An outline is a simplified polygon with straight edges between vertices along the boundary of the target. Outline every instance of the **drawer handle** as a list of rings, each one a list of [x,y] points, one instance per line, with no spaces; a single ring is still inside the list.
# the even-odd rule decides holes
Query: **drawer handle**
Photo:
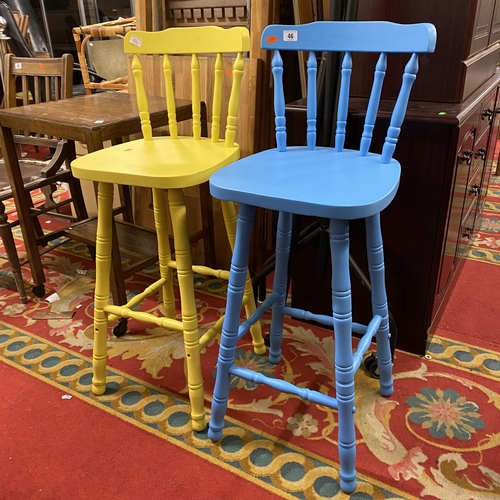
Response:
[[[462,232],[462,237],[470,239],[473,232],[473,227],[465,227],[464,230],[463,234]]]
[[[458,157],[459,161],[461,162],[465,162],[469,165],[471,164],[473,152],[470,150],[465,150],[462,155]]]
[[[488,108],[484,111],[483,111],[482,115],[482,119],[491,119],[492,115],[493,117],[494,112],[493,110]]]
[[[469,190],[469,194],[473,195],[478,196],[480,192],[480,186],[476,184],[472,186],[471,187]]]
[[[486,157],[487,149],[485,148],[479,148],[476,152],[475,154],[476,158],[480,158],[480,157],[484,160]]]

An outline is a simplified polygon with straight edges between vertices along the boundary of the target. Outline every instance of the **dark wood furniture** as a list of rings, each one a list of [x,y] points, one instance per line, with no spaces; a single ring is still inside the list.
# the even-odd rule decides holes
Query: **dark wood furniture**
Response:
[[[87,96],[19,107],[0,111],[0,147],[4,155],[6,166],[12,177],[19,177],[19,164],[12,130],[28,130],[49,136],[62,137],[71,142],[78,141],[85,143],[89,152],[102,149],[104,141],[115,140],[140,132],[140,122],[138,114],[135,95],[115,92],[105,92]],[[34,282],[36,286],[43,286],[45,278],[38,247],[43,241],[37,240],[34,228],[30,222],[30,203],[25,194],[14,186],[14,191],[17,210]],[[58,236],[69,236],[91,245],[95,245],[95,232],[91,232],[93,222],[89,221],[90,226],[76,224],[74,229],[65,229],[60,231]],[[164,98],[151,98],[150,103],[151,125],[156,128],[164,125],[168,122]],[[120,265],[114,265],[114,298],[120,305],[126,302],[123,271]],[[133,223],[133,213],[130,192],[123,188],[122,193],[124,224],[114,233],[116,238],[125,231],[126,223]],[[156,247],[148,230],[140,231],[144,244],[144,258],[149,259],[156,259]],[[191,118],[191,102],[179,100],[177,108],[177,119],[180,121]],[[128,252],[128,248],[122,244],[121,251],[124,257],[137,258],[137,251]],[[120,253],[112,257],[115,263],[120,263]],[[70,157],[75,158],[75,148],[71,147]],[[121,242],[128,241],[124,237]]]
[[[44,245],[58,237],[59,233],[49,232],[44,234],[38,216],[43,215],[73,221],[88,218],[79,180],[75,179],[68,168],[62,168],[65,162],[69,168],[69,160],[74,154],[74,145],[64,140],[33,133],[32,128],[24,128],[15,131],[13,149],[11,153],[16,155],[16,169],[8,169],[8,164],[0,166],[7,171],[9,184],[0,191],[0,233],[6,253],[0,255],[9,261],[20,297],[22,302],[26,302],[27,298],[20,267],[25,262],[20,262],[11,232],[13,227],[19,224],[19,220],[9,221],[5,212],[4,201],[13,197],[18,207],[21,203],[24,208],[22,227],[27,247],[33,252],[37,251],[37,245]],[[3,66],[4,87],[5,91],[4,106],[10,109],[22,105],[47,102],[56,103],[60,99],[72,97],[73,56],[67,54],[60,58],[46,58],[16,57],[12,54],[6,54]],[[52,150],[52,158],[46,161],[29,160],[21,157],[21,148],[26,145],[44,148],[45,154]],[[70,190],[70,198],[60,201],[52,196],[57,188],[57,183],[68,183]],[[40,189],[46,197],[43,205],[35,207],[30,194]],[[73,204],[74,215],[67,215],[60,212],[61,206]],[[17,156],[22,158],[17,161]]]
[[[359,2],[358,20],[384,20],[402,23],[429,22],[436,26],[438,37],[435,53],[420,57],[419,65],[419,75],[412,90],[411,99],[416,100],[440,102],[462,102],[494,73],[497,64],[500,60],[500,14],[500,0],[418,0],[365,0]],[[363,56],[365,60],[361,64],[355,60],[354,68],[363,68],[362,72],[353,74],[351,95],[367,97],[372,78],[373,57]],[[390,67],[384,84],[383,97],[394,98],[399,87],[399,70],[404,63],[402,58],[397,59],[394,69]]]
[[[492,158],[498,127],[500,71],[499,71],[461,103],[410,102],[395,157],[403,166],[400,188],[391,206],[382,213],[383,231],[389,306],[398,326],[397,347],[408,352],[424,355],[428,337],[442,312],[464,261],[464,257],[479,226],[481,213],[491,172]],[[325,277],[312,288],[304,283],[310,283],[309,276],[315,273],[318,247],[313,243],[297,254],[292,281],[292,303],[294,307],[309,308],[319,313],[330,313],[330,268],[326,271]],[[350,124],[354,127],[347,130],[348,144],[351,137],[358,137],[363,123],[367,98],[353,98],[350,102]],[[356,320],[363,321],[369,315],[369,298],[358,281],[353,279],[353,309]],[[365,244],[363,224],[351,223],[351,253],[367,274],[362,252]],[[372,150],[377,153],[384,138],[381,132],[387,127],[387,115],[395,102],[382,99]],[[288,117],[294,126],[305,126],[303,104],[299,102],[288,105]]]
[[[386,260],[387,286],[390,308],[398,327],[397,347],[408,352],[424,355],[428,337],[442,312],[478,226],[491,171],[495,140],[498,134],[498,92],[500,73],[496,68],[500,58],[500,0],[422,0],[415,2],[408,0],[365,0],[359,2],[358,20],[384,20],[402,23],[429,22],[436,26],[438,35],[436,52],[419,58],[419,74],[411,93],[411,100],[395,156],[403,166],[400,189],[393,204],[382,214]],[[329,269],[315,290],[304,290],[302,274],[314,272],[316,266],[307,264],[316,258],[314,244],[299,254],[292,280],[292,298],[297,307],[308,307],[304,303],[319,305],[322,310],[329,307]],[[369,55],[355,61],[351,84],[350,113],[354,116],[348,136],[356,136],[363,122],[369,87],[373,78],[374,59]],[[385,80],[379,118],[381,131],[386,125],[387,112],[393,105],[399,83],[398,73],[403,60],[392,62]],[[359,282],[353,281],[354,312],[362,320],[368,316],[366,294]],[[366,273],[359,249],[364,247],[364,228],[354,223],[352,229],[352,254]],[[375,153],[383,140],[376,131],[372,148]],[[300,103],[289,105],[290,114],[299,112]]]

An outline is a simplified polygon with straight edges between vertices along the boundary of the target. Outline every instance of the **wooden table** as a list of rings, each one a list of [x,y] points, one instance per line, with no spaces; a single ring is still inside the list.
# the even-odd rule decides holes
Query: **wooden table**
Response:
[[[102,92],[91,95],[0,110],[0,145],[12,185],[12,189],[34,282],[36,286],[43,286],[45,278],[34,228],[30,221],[30,204],[24,197],[29,195],[24,191],[12,129],[24,130],[81,142],[86,144],[89,153],[103,148],[104,142],[110,140],[114,141],[141,131],[139,115],[135,95],[118,92]],[[168,124],[165,99],[161,97],[150,97],[148,101],[152,127],[156,128]],[[177,100],[177,122],[191,118],[191,101]],[[132,222],[132,208],[129,190],[123,189],[124,217],[126,221]]]

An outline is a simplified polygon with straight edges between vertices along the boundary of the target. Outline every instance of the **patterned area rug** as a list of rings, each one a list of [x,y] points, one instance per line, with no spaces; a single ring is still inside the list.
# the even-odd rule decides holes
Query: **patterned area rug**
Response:
[[[192,433],[186,387],[183,373],[184,351],[180,334],[130,321],[128,334],[120,339],[109,335],[108,389],[104,396],[97,398],[91,395],[92,299],[95,273],[85,245],[70,242],[43,256],[47,273],[47,296],[56,291],[60,299],[52,303],[31,296],[27,305],[20,304],[7,264],[0,268],[0,361],[43,379],[70,394],[138,427],[193,453],[193,460],[208,460],[285,498],[348,498],[339,490],[336,412],[241,380],[234,380],[224,437],[219,444],[212,444],[205,433]],[[449,336],[434,336],[426,358],[397,351],[394,364],[395,392],[391,398],[382,398],[377,391],[378,382],[361,369],[356,376],[356,410],[358,490],[351,498],[366,499],[400,498],[409,499],[494,499],[500,497],[500,463],[498,459],[500,440],[500,357],[498,352],[458,341]],[[335,388],[331,361],[334,347],[331,333],[323,329],[288,319],[285,326],[283,361],[273,366],[265,358],[254,355],[249,343],[241,345],[237,355],[239,365],[258,368],[267,374],[332,394]],[[224,311],[225,284],[219,280],[196,277],[198,318],[208,329]],[[209,410],[218,345],[215,339],[203,353],[206,406]],[[155,265],[127,281],[131,297],[158,274]],[[75,311],[71,320],[34,320],[35,312]],[[155,300],[149,298],[143,309],[153,312],[162,310]],[[264,317],[264,330],[268,329],[269,317]],[[15,232],[16,239],[22,244],[20,232]],[[25,268],[25,280],[30,281],[29,271]]]
[[[500,265],[500,176],[493,176],[491,179],[488,192],[483,211],[480,229],[472,244],[472,248],[468,253],[467,258],[484,262]]]

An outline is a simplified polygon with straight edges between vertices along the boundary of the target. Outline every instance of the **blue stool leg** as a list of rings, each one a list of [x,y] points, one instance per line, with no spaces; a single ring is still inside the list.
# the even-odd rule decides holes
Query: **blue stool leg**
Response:
[[[332,264],[332,287],[333,323],[335,342],[335,360],[336,394],[338,406],[338,442],[340,465],[340,485],[342,490],[347,493],[353,492],[356,487],[356,472],[355,468],[356,452],[356,443],[354,419],[354,374],[352,344],[352,318],[351,287],[349,271],[349,226],[347,221],[330,219],[330,241]]]
[[[383,247],[380,223],[380,213],[366,219],[367,253],[371,285],[372,289],[372,309],[374,315],[380,315],[383,319],[376,335],[377,343],[377,354],[378,368],[380,375],[380,391],[383,396],[390,396],[393,392],[392,367],[392,361],[390,344],[389,319],[389,315],[387,297],[385,285],[385,272]]]
[[[226,309],[221,336],[217,367],[216,379],[214,389],[208,435],[213,442],[221,439],[228,399],[230,378],[229,369],[233,366],[235,357],[238,331],[240,323],[240,316],[247,275],[250,242],[255,215],[255,207],[241,204],[239,208],[235,244],[231,263],[227,297]]]
[[[276,258],[273,291],[279,293],[279,297],[272,307],[272,316],[270,330],[270,340],[269,361],[275,364],[279,363],[281,356],[281,347],[283,328],[283,309],[286,302],[288,275],[288,262],[290,249],[292,221],[292,214],[284,212],[280,212],[278,222],[275,254]]]

